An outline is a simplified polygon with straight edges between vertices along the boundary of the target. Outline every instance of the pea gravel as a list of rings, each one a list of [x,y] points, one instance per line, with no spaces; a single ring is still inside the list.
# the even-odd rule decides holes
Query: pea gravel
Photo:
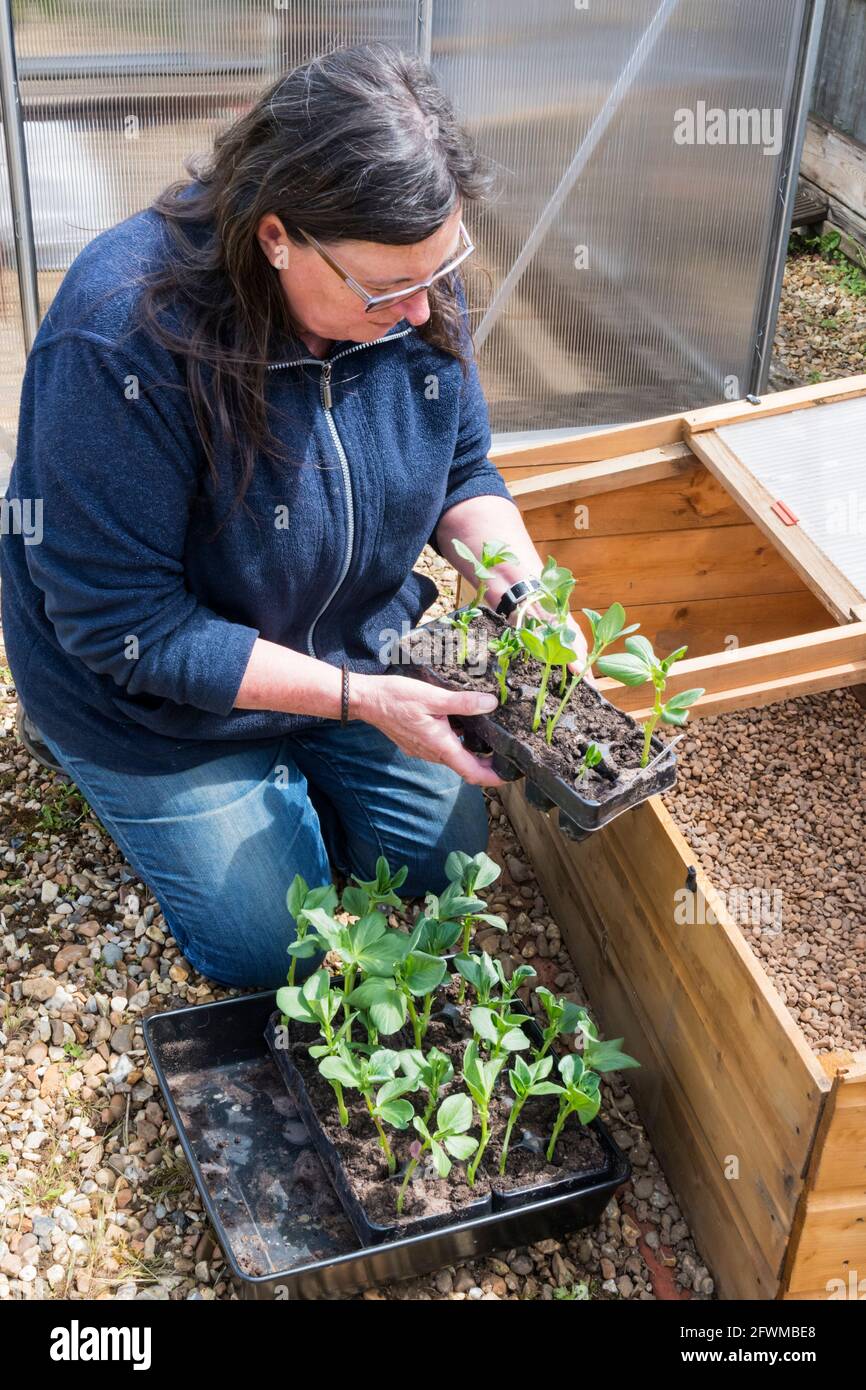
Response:
[[[848,690],[800,698],[755,710],[729,713],[697,721],[681,748],[678,783],[664,799],[714,885],[728,895],[746,936],[816,1053],[866,1047],[866,852],[866,712]],[[767,910],[751,908],[763,889]]]

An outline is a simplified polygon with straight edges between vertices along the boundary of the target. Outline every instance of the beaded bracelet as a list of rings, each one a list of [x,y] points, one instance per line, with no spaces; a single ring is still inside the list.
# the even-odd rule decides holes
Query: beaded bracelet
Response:
[[[341,714],[341,725],[344,726],[348,723],[349,717],[349,671],[347,665],[343,664],[341,668],[342,672],[342,691]]]

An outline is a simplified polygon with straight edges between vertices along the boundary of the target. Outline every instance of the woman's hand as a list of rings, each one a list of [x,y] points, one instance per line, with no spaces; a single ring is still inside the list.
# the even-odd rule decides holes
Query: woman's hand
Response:
[[[449,717],[492,713],[498,706],[498,698],[492,693],[454,692],[435,688],[419,679],[394,675],[378,676],[355,673],[350,678],[350,708],[353,715],[381,730],[407,755],[449,767],[472,785],[504,786],[504,781],[493,772],[490,762],[469,752],[449,723]]]

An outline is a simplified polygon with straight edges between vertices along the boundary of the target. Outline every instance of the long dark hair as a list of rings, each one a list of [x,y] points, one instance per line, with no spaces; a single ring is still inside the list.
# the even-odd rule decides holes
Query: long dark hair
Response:
[[[285,450],[268,426],[264,387],[268,354],[297,335],[278,277],[257,243],[257,226],[267,212],[278,215],[291,239],[304,247],[300,227],[326,243],[352,238],[389,244],[413,244],[432,235],[460,203],[481,199],[488,190],[491,175],[425,64],[381,44],[339,48],[290,72],[264,93],[250,110],[215,140],[213,152],[199,169],[191,159],[184,164],[191,180],[171,184],[152,203],[169,230],[167,259],[147,278],[138,304],[141,322],[157,341],[184,359],[189,397],[208,466],[216,476],[215,447],[219,438],[241,462],[236,504],[249,486],[257,450],[284,460]],[[453,276],[430,288],[431,318],[418,331],[425,340],[466,364],[466,345]]]

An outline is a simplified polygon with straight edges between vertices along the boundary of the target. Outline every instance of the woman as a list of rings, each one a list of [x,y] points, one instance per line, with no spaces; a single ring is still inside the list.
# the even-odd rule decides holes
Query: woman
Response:
[[[41,537],[7,534],[2,545],[2,612],[8,660],[26,713],[159,902],[180,949],[200,972],[227,985],[277,986],[285,979],[291,930],[284,894],[296,871],[312,886],[331,881],[335,869],[372,878],[377,855],[409,868],[406,894],[442,889],[444,859],[453,848],[475,853],[488,843],[482,785],[498,783],[488,764],[465,749],[447,718],[495,708],[494,696],[440,692],[387,668],[387,634],[422,618],[436,587],[411,568],[428,540],[465,575],[455,538],[477,553],[487,537],[506,542],[515,556],[488,593],[494,608],[508,585],[540,573],[541,562],[488,453],[490,435],[455,265],[470,254],[463,213],[487,186],[480,162],[426,68],[388,49],[364,47],[337,51],[289,74],[218,140],[206,169],[89,243],[69,270],[33,343],[23,386],[18,447],[8,497],[41,503]]]

